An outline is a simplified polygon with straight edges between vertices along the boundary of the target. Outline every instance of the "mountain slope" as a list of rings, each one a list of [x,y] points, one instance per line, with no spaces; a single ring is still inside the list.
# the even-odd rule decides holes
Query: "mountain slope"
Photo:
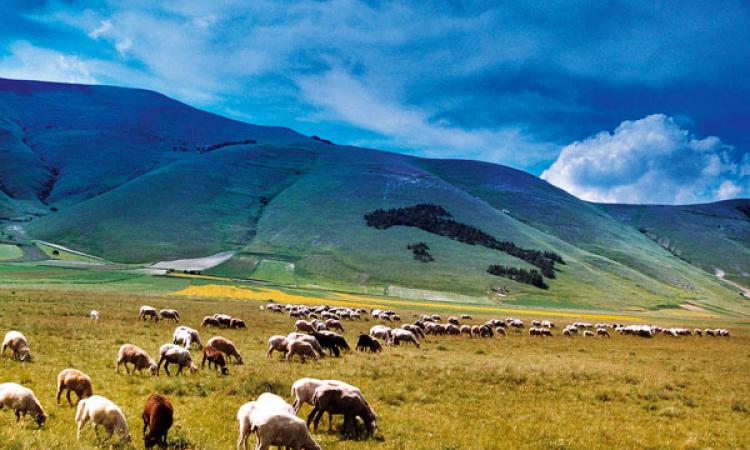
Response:
[[[708,204],[679,206],[643,205],[600,205],[604,210],[636,229],[675,255],[711,273],[718,270],[726,273],[727,278],[734,280],[746,286],[750,285],[750,200],[733,200]]]
[[[417,296],[433,291],[451,292],[507,302],[605,308],[656,308],[688,302],[723,311],[743,311],[747,306],[736,300],[736,289],[718,281],[705,265],[679,258],[639,230],[622,210],[585,202],[529,174],[497,165],[468,161],[429,160],[373,150],[327,144],[283,128],[248,125],[206,113],[151,92],[110,87],[0,80],[0,156],[8,165],[0,165],[0,217],[22,223],[26,235],[120,262],[150,263],[154,261],[201,257],[227,250],[237,251],[234,257],[209,271],[215,274],[267,280],[282,283]],[[416,228],[396,227],[383,230],[368,227],[362,216],[376,209],[411,206],[421,203],[440,204],[459,222],[524,248],[557,252],[565,260],[545,290],[486,273],[489,265],[500,264],[531,271],[535,266],[509,254],[476,245],[469,245]],[[419,263],[405,246],[417,242],[427,242],[435,262]],[[714,235],[708,227],[694,245],[698,248]],[[498,298],[494,290],[509,294]]]

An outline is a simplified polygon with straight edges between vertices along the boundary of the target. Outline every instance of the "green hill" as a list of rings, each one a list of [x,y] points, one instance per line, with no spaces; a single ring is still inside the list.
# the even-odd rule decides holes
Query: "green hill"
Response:
[[[733,264],[716,265],[730,245],[741,259],[750,251],[748,221],[735,206],[750,205],[750,201],[737,201],[734,207],[702,205],[689,208],[719,208],[709,222],[704,213],[674,215],[669,208],[589,204],[529,174],[498,165],[471,161],[431,160],[361,148],[330,145],[283,128],[248,125],[203,112],[152,92],[111,87],[0,80],[0,137],[7,143],[0,156],[6,164],[0,164],[0,219],[21,229],[23,237],[44,240],[115,262],[140,263],[203,257],[230,249],[236,256],[207,271],[211,274],[270,281],[274,283],[420,296],[428,290],[475,296],[508,303],[597,308],[663,308],[688,303],[719,311],[750,312],[747,301],[737,295],[737,289],[715,279],[713,268],[718,266],[742,282],[744,258]],[[387,229],[368,228],[363,215],[375,210],[412,206],[427,203],[443,207],[457,224],[525,249],[559,253],[566,264],[556,264],[555,278],[545,277],[546,290],[487,273],[490,264],[532,271],[540,268],[512,254],[414,227],[395,226]],[[426,242],[435,261],[426,263],[415,260],[407,244]],[[664,245],[663,237],[680,246]]]

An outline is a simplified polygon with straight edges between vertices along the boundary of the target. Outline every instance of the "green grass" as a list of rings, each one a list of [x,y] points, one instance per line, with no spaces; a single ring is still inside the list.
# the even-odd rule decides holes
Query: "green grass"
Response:
[[[254,279],[261,280],[283,285],[295,285],[294,268],[294,264],[289,262],[266,259],[262,259],[259,263],[252,274],[251,278]]]
[[[0,261],[6,260],[10,260],[19,259],[23,257],[23,252],[19,246],[10,244],[0,244]]]
[[[304,365],[263,358],[266,337],[292,330],[293,319],[259,310],[256,302],[181,299],[172,297],[138,296],[77,292],[0,290],[0,330],[19,329],[28,336],[36,362],[24,364],[0,357],[2,381],[19,382],[34,390],[50,417],[41,430],[27,418],[16,424],[11,412],[0,410],[0,443],[3,448],[64,449],[92,448],[96,445],[92,429],[85,429],[80,446],[75,440],[74,409],[64,404],[55,406],[55,375],[64,368],[76,367],[92,376],[95,392],[110,398],[123,409],[134,437],[133,448],[140,448],[140,411],[147,395],[156,391],[166,394],[175,405],[175,424],[170,435],[171,442],[190,449],[233,449],[237,434],[236,409],[266,390],[288,398],[292,381],[305,376],[341,379],[359,386],[380,417],[375,439],[362,441],[344,440],[337,432],[329,433],[324,425],[313,437],[326,449],[667,448],[744,448],[750,440],[750,359],[743,357],[750,342],[747,328],[724,322],[715,324],[731,326],[734,337],[727,339],[657,337],[651,341],[614,335],[612,340],[572,338],[535,339],[524,335],[475,341],[464,337],[429,337],[420,349],[409,347],[388,348],[381,356],[354,352]],[[132,341],[154,355],[161,344],[171,339],[173,323],[144,324],[135,319],[140,304],[179,309],[185,324],[196,326],[204,315],[220,311],[246,319],[250,328],[244,331],[199,329],[204,340],[217,333],[235,341],[247,362],[242,366],[231,366],[227,378],[207,370],[192,376],[171,377],[129,376],[113,372],[118,346]],[[373,323],[345,322],[346,336],[350,343]],[[92,307],[101,311],[102,321],[93,324],[86,316]],[[399,310],[406,320],[419,311]],[[300,415],[305,418],[311,407],[304,405]]]

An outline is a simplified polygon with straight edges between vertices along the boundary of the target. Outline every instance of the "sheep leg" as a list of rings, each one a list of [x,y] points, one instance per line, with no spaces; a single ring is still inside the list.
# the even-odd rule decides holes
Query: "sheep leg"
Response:
[[[203,370],[205,368],[205,364],[206,360],[207,359],[205,354],[204,353],[201,364],[201,369]],[[209,370],[210,368],[210,360],[209,362]]]
[[[15,413],[15,415],[18,423],[20,421],[20,417],[21,415],[20,410],[16,410]]]
[[[168,369],[169,363],[167,360],[164,365],[164,369],[167,376],[171,376],[171,375]]]
[[[307,427],[309,428],[311,423],[313,422],[315,414],[318,412],[319,408],[316,406],[314,406],[313,410],[310,412],[308,416],[306,421],[307,423]]]
[[[60,398],[62,393],[63,386],[61,383],[58,387],[58,389],[56,395],[56,402],[59,406],[60,402]]]
[[[328,414],[329,424],[329,431],[332,431],[332,414],[329,410]]]
[[[80,436],[81,430],[87,422],[88,420],[88,414],[84,414],[80,422],[78,422],[77,433],[77,440],[80,440]]]
[[[177,369],[176,375],[180,375],[183,369],[183,365],[181,364],[178,365],[178,371]]]
[[[70,406],[73,406],[71,398],[71,390],[68,389],[66,395],[67,400],[68,400]]]

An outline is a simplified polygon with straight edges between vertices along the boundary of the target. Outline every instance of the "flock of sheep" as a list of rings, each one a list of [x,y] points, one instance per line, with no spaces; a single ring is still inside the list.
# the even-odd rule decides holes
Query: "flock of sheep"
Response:
[[[274,351],[282,353],[287,362],[298,356],[302,363],[309,359],[316,360],[327,355],[337,357],[350,348],[343,335],[344,329],[342,320],[362,320],[368,317],[379,322],[371,327],[368,334],[359,335],[356,350],[364,352],[380,353],[384,347],[409,343],[420,349],[420,341],[429,336],[467,336],[471,338],[490,338],[496,335],[504,336],[512,330],[519,335],[527,326],[518,318],[492,319],[476,325],[461,324],[461,320],[472,320],[470,315],[450,316],[445,323],[439,315],[422,314],[412,323],[404,323],[394,329],[384,323],[401,322],[401,317],[393,310],[297,305],[271,303],[260,308],[296,319],[293,331],[286,335],[274,335],[269,338],[266,357],[271,357]],[[273,445],[302,450],[321,449],[307,430],[312,424],[316,430],[322,415],[328,412],[330,429],[332,415],[344,415],[343,430],[359,433],[359,420],[363,422],[366,437],[373,434],[377,416],[358,387],[336,380],[321,380],[304,377],[292,385],[291,392],[295,399],[292,406],[275,394],[265,392],[255,400],[244,404],[238,409],[239,435],[236,448],[247,448],[248,436],[256,434],[256,449],[266,449]],[[221,336],[214,336],[203,345],[198,330],[180,324],[174,331],[172,342],[160,346],[158,362],[141,348],[133,344],[123,344],[119,349],[116,361],[116,373],[123,365],[128,374],[146,371],[157,376],[163,367],[166,374],[170,376],[169,365],[177,366],[176,376],[186,369],[192,374],[199,370],[189,350],[195,346],[202,352],[201,368],[213,367],[224,375],[228,374],[227,361],[243,365],[243,358],[233,342]],[[75,419],[78,439],[84,426],[91,421],[98,438],[98,427],[103,427],[110,439],[116,432],[122,441],[131,441],[126,418],[119,407],[102,395],[94,395],[91,378],[77,369],[67,368],[58,374],[56,399],[59,406],[63,391],[72,407],[71,392],[78,397]],[[576,322],[561,329],[564,336],[611,337],[610,332],[651,338],[659,333],[670,336],[731,336],[728,329],[710,329],[664,328],[652,325],[634,325]],[[146,449],[157,445],[166,446],[166,438],[173,421],[173,406],[167,397],[154,393],[146,399],[142,416],[144,424],[143,437]],[[41,427],[46,422],[47,416],[38,399],[30,389],[15,383],[1,383],[0,388],[0,406],[13,410],[17,419],[30,414]],[[9,349],[13,360],[32,361],[29,340],[19,331],[8,331],[2,344],[2,356]],[[248,328],[243,320],[223,314],[204,317],[201,323],[204,328]],[[142,320],[171,320],[178,324],[181,315],[174,309],[157,310],[149,306],[141,306],[138,317]],[[548,320],[533,320],[528,329],[529,336],[552,336],[556,325]],[[305,402],[313,407],[306,422],[296,416]],[[96,321],[100,319],[99,311],[91,311],[90,318]]]

